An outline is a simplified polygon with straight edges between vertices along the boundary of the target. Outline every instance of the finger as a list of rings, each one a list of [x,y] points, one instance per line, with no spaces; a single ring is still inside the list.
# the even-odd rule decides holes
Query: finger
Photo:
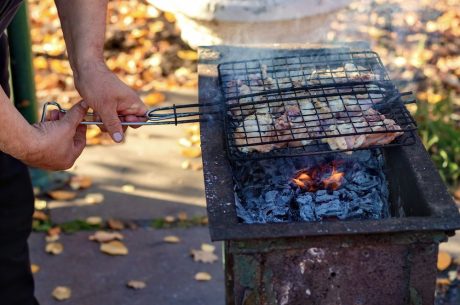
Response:
[[[139,116],[131,115],[127,115],[124,120],[126,122],[144,122],[148,119],[144,116],[140,117]],[[127,125],[130,127],[135,129],[140,127],[143,125]]]
[[[87,126],[85,125],[79,125],[76,130],[76,132],[74,136],[74,145],[76,150],[75,152],[79,154],[77,155],[80,155],[86,145],[86,136]]]
[[[46,116],[46,121],[55,121],[60,119],[60,111],[54,109],[54,110],[49,111]]]
[[[70,123],[72,127],[76,128],[83,120],[87,113],[88,108],[89,108],[85,101],[81,101],[68,110],[63,119]]]
[[[120,113],[124,115],[130,115],[141,116],[145,115],[146,111],[147,111],[147,107],[136,93],[133,91],[131,95],[129,97],[125,98],[124,105],[128,105],[130,106],[124,109]]]
[[[115,109],[108,109],[104,112],[100,114],[103,123],[107,131],[115,142],[120,143],[123,139],[123,131],[120,120],[117,113]]]

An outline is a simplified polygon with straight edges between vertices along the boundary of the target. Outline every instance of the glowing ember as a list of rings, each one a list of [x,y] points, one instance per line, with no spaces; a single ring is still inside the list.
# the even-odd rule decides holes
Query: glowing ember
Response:
[[[337,170],[334,163],[334,165],[320,166],[314,167],[310,169],[305,169],[298,171],[292,181],[298,186],[302,189],[309,192],[315,192],[321,189],[333,190],[337,190],[341,185],[344,175],[344,173]]]

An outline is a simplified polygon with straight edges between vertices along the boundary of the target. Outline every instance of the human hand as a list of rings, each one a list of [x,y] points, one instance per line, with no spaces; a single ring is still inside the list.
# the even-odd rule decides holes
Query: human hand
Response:
[[[64,114],[54,110],[47,115],[48,121],[32,125],[27,143],[27,150],[20,159],[29,166],[52,170],[63,170],[72,167],[75,161],[80,155],[86,144],[86,125],[80,125],[88,110],[88,105],[83,101],[76,104]]]
[[[121,142],[123,138],[123,129],[120,123],[121,121],[118,115],[123,115],[123,121],[128,122],[136,122],[145,121],[144,116],[147,108],[136,93],[119,79],[102,61],[97,60],[93,62],[86,62],[85,69],[81,69],[83,72],[75,76],[75,84],[78,91],[83,98],[94,111],[101,119],[104,124],[103,127],[104,131],[108,131],[112,138],[116,142]]]

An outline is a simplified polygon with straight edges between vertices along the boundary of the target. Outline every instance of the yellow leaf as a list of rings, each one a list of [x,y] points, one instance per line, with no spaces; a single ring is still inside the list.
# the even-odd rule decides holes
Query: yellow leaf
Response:
[[[34,205],[36,210],[41,210],[45,209],[47,205],[47,201],[38,199],[35,199]]]
[[[213,278],[212,277],[209,273],[203,272],[198,272],[195,276],[195,280],[200,281],[209,281]]]
[[[164,217],[164,221],[167,223],[172,223],[176,221],[176,218],[173,216],[169,215]]]
[[[54,255],[58,255],[62,253],[64,249],[63,245],[61,243],[55,242],[51,242],[46,245],[45,250],[46,252]]]
[[[101,252],[111,255],[127,255],[129,251],[128,250],[128,249],[122,242],[118,241],[112,241],[110,242],[101,244],[100,249]]]
[[[181,59],[184,60],[195,61],[198,59],[198,55],[196,51],[190,50],[180,50],[177,52],[177,56]]]
[[[58,190],[54,191],[48,192],[48,195],[52,198],[56,200],[61,200],[65,201],[66,200],[71,200],[75,198],[76,198],[77,194],[76,192],[70,191],[61,190]]]
[[[101,193],[90,193],[85,196],[85,202],[89,204],[96,204],[101,203],[104,199],[104,195]]]
[[[89,236],[89,240],[100,242],[102,242],[102,243],[111,241],[116,240],[121,240],[123,239],[123,235],[117,232],[112,232],[98,231],[91,235]]]
[[[207,252],[213,253],[215,250],[215,246],[210,244],[204,243],[201,246],[201,250]]]
[[[40,268],[39,266],[35,264],[31,264],[31,272],[34,274],[38,272],[39,272]]]
[[[58,235],[48,235],[50,236],[46,236],[45,239],[47,243],[55,242],[59,240],[60,238],[60,236]]]
[[[180,238],[176,236],[171,236],[173,235],[164,237],[163,241],[167,243],[178,243],[180,242]]]
[[[452,257],[446,252],[441,251],[438,253],[438,257],[437,266],[438,270],[442,271],[448,268],[450,265],[452,261]]]
[[[86,218],[86,223],[88,223],[90,225],[98,225],[102,224],[102,218],[98,216],[91,216]]]
[[[190,158],[197,158],[201,156],[201,151],[200,147],[189,147],[187,148],[182,148],[181,153],[184,156]]]
[[[164,94],[159,92],[155,92],[150,94],[149,94],[143,99],[145,104],[149,106],[154,106],[161,103],[165,101],[166,98]]]
[[[191,254],[195,262],[212,263],[213,263],[218,260],[218,258],[214,253],[201,250],[197,250],[193,249],[191,250]]]
[[[92,186],[92,180],[90,177],[86,176],[73,176],[70,181],[70,185],[72,189],[77,190],[82,189],[86,189]]]
[[[190,168],[191,166],[191,162],[188,160],[186,160],[181,163],[181,168],[185,170]]]
[[[146,283],[142,281],[136,280],[132,280],[127,283],[127,287],[137,290],[144,289],[146,287]]]
[[[53,290],[52,295],[55,299],[61,301],[69,299],[71,296],[71,289],[67,287],[63,286],[58,286]]]
[[[437,278],[436,280],[436,284],[442,286],[447,286],[451,284],[451,281],[447,278]]]
[[[122,188],[123,191],[129,193],[131,193],[135,191],[135,187],[134,185],[126,184],[127,185],[123,185]]]

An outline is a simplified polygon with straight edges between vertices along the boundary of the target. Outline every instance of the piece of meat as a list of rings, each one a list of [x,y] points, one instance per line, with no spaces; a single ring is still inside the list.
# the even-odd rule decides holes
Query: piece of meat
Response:
[[[234,135],[236,144],[241,152],[246,153],[255,151],[262,152],[268,152],[274,149],[277,145],[273,144],[262,144],[267,142],[276,141],[276,133],[274,129],[273,120],[272,116],[269,114],[253,114],[246,117],[242,123],[237,127]],[[261,145],[254,145],[248,146],[246,145],[261,143]]]
[[[335,125],[330,125],[327,134],[332,137],[323,139],[323,142],[327,142],[332,150],[344,150],[369,147],[372,146],[389,144],[399,136],[402,135],[401,128],[394,120],[385,118],[385,116],[379,113],[377,110],[370,108],[363,112],[361,116],[351,118],[351,122],[337,121]],[[374,133],[356,135],[361,132],[372,132]],[[348,136],[345,134],[351,134]]]

